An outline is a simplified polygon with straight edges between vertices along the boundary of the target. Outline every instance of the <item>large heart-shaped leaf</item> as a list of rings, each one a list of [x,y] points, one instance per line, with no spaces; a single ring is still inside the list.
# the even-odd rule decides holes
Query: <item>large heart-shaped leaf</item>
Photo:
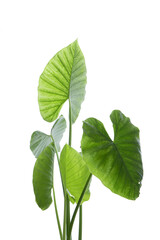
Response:
[[[36,159],[48,145],[53,141],[58,151],[60,150],[60,148],[59,144],[63,136],[63,134],[66,128],[66,122],[65,118],[61,115],[56,121],[53,126],[51,130],[51,135],[48,135],[42,132],[38,131],[33,132],[32,136],[31,137],[30,144],[30,148],[33,153],[35,155]]]
[[[84,161],[85,161],[91,173],[98,177],[106,187],[107,187],[113,192],[128,199],[135,200],[139,195],[139,191],[141,186],[141,182],[143,174],[140,146],[139,139],[139,129],[133,125],[127,117],[119,111],[115,109],[112,113],[110,117],[113,124],[114,132],[114,141],[111,140],[102,123],[96,119],[92,118],[87,119],[83,124],[83,135],[81,144],[83,156]]]
[[[80,110],[81,104],[84,99],[85,92],[86,78],[86,71],[85,60],[82,52],[78,44],[77,40],[71,44],[57,53],[49,62],[45,68],[39,79],[38,96],[39,105],[41,114],[44,120],[51,122],[55,120],[58,116],[61,109],[65,101],[69,99],[70,106],[71,112],[71,119],[73,124],[78,116]]]
[[[63,181],[65,188],[66,188],[71,201],[74,202],[74,201],[77,203],[79,199],[81,194],[90,174],[88,168],[82,158],[82,155],[75,150],[73,148],[66,144],[63,149],[60,156],[60,167]],[[90,187],[88,187],[84,195],[82,202],[89,200],[90,195],[89,188]]]
[[[36,161],[33,172],[33,185],[36,201],[39,207],[43,210],[47,209],[50,205],[52,202],[51,191],[53,187],[53,167],[54,155],[55,151],[54,150],[54,146],[52,142],[50,145],[46,147],[42,153],[41,153]]]

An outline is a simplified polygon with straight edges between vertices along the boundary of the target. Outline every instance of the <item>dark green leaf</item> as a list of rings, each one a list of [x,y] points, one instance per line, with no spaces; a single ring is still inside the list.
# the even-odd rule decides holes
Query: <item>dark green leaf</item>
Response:
[[[54,153],[54,147],[52,142],[50,145],[46,147],[42,153],[41,153],[36,161],[33,172],[33,184],[36,201],[39,207],[43,210],[47,209],[50,205],[52,203],[51,190],[53,187],[53,171]]]
[[[83,103],[85,93],[86,77],[86,69],[84,57],[82,52],[78,44],[77,40],[71,44],[57,53],[48,63],[40,77],[39,81],[38,94],[38,98],[40,110],[42,116],[46,121],[51,122],[55,120],[58,116],[61,109],[66,100],[69,99],[71,109],[71,113],[72,123],[76,122],[81,106],[82,101]]]
[[[98,177],[106,187],[107,187],[113,192],[128,199],[135,200],[139,195],[143,173],[141,154],[139,139],[139,129],[131,123],[129,118],[125,117],[125,115],[119,111],[115,109],[112,113],[110,117],[113,124],[114,132],[114,141],[111,140],[102,123],[96,119],[92,118],[87,119],[83,124],[83,135],[81,144],[82,148],[83,157],[91,173]]]

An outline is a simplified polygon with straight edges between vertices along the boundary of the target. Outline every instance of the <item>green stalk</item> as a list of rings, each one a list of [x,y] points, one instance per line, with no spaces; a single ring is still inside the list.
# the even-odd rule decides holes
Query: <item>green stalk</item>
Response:
[[[60,232],[61,229],[59,229],[60,234],[61,240],[66,240],[67,232],[66,233],[67,219],[67,200],[68,196],[65,190],[64,186],[61,172],[60,167],[60,160],[57,149],[55,143],[54,145],[56,154],[59,168],[61,180],[62,186],[64,197],[64,213],[63,228],[63,237],[62,235],[62,231]],[[58,225],[58,229],[60,224],[60,221],[57,220]],[[54,144],[54,140],[52,136],[52,134],[51,137]],[[57,207],[54,208],[57,209]],[[56,215],[58,212],[57,210],[57,212]],[[55,196],[55,192],[54,195]],[[53,198],[55,199],[55,197]]]
[[[56,146],[55,148],[56,154],[58,162],[58,163],[60,174],[62,186],[64,196],[65,194],[65,193],[63,181],[60,168],[60,161],[57,149],[56,150]]]
[[[79,236],[78,240],[82,240],[82,205],[80,205],[79,212]]]
[[[67,236],[68,236],[68,240],[70,240],[70,238],[74,222],[76,215],[81,203],[86,190],[90,182],[90,180],[92,176],[92,174],[90,174],[83,190],[80,197],[75,209],[71,220],[69,232]]]
[[[62,178],[60,167],[60,160],[56,146],[54,142],[54,140],[51,134],[52,141],[53,141],[56,154],[58,163],[59,169],[61,180],[63,192],[63,193],[65,197],[65,192]]]
[[[66,198],[67,192],[65,192],[64,206],[64,213],[63,226],[63,240],[66,240],[66,209],[67,211],[66,206]]]
[[[53,194],[54,204],[56,216],[58,226],[60,238],[62,240],[62,233],[61,226],[60,222],[59,217],[57,206],[55,193],[54,186],[54,178],[53,181]],[[56,147],[55,148],[57,156],[58,164],[59,162],[59,158],[58,153]],[[54,141],[52,137],[53,142],[54,144]],[[63,187],[63,182],[62,185]],[[53,175],[54,177],[54,174]]]
[[[71,108],[71,104],[69,100],[69,146],[71,146],[72,138],[72,121]],[[67,202],[66,200],[67,208],[67,236],[69,231],[70,225],[70,203],[68,195],[67,196],[67,200],[66,198]]]
[[[54,204],[56,216],[58,226],[60,237],[61,240],[62,240],[62,232],[59,218],[57,207],[55,194],[54,185],[53,188],[53,192]]]
[[[67,229],[67,233],[65,234],[68,234],[70,225],[70,204],[68,194],[66,196],[66,206],[67,208],[66,215],[67,213],[66,218],[66,223],[67,227],[66,225]]]

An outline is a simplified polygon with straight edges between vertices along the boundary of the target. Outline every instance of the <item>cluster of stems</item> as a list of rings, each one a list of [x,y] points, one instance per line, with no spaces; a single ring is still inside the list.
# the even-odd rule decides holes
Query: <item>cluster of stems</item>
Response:
[[[92,175],[91,173],[87,181],[81,194],[77,204],[73,213],[73,215],[71,219],[70,216],[70,202],[67,191],[63,183],[62,176],[61,177],[62,186],[63,190],[64,200],[64,208],[63,227],[63,232],[60,222],[58,212],[55,195],[54,186],[53,189],[53,197],[55,209],[56,217],[59,231],[60,239],[63,240],[72,240],[72,239],[71,235],[73,226],[78,210],[79,210],[79,225],[78,240],[82,240],[82,200],[90,181]],[[72,140],[72,132],[71,107],[69,102],[69,142],[68,140],[69,146],[71,146]],[[58,164],[59,165],[60,160],[57,149],[55,148]],[[59,169],[60,171],[60,166]],[[60,174],[61,176],[61,171]]]

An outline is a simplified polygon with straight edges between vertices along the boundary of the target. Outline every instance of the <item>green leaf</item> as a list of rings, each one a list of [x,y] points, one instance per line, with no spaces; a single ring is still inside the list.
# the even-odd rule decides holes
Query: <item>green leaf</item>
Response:
[[[62,177],[64,184],[65,188],[66,188],[71,201],[71,202],[76,201],[76,203],[77,203],[81,194],[90,174],[90,173],[85,163],[82,158],[82,155],[75,150],[73,148],[66,144],[63,149],[60,156],[60,166]],[[82,202],[89,200],[90,195],[89,188],[90,187],[88,187],[83,198]]]
[[[30,144],[30,148],[33,153],[35,155],[36,159],[42,152],[52,141],[52,140],[50,136],[45,134],[45,133],[39,131],[35,131],[32,135],[31,137]]]
[[[36,159],[48,145],[53,141],[58,151],[60,151],[60,146],[59,144],[63,136],[63,134],[66,128],[66,122],[65,118],[61,115],[56,121],[53,126],[51,130],[51,136],[48,135],[42,132],[38,131],[36,131],[32,134],[30,142],[30,148],[33,153],[35,155]]]
[[[77,40],[71,44],[57,53],[49,62],[45,68],[39,79],[38,96],[39,105],[41,114],[44,120],[51,122],[55,120],[58,116],[61,109],[66,100],[69,99],[71,110],[71,117],[73,124],[76,120],[80,111],[81,105],[84,99],[85,92],[86,78],[86,71],[85,60],[82,52],[78,44]]]
[[[52,203],[51,190],[53,187],[53,171],[54,153],[55,153],[53,143],[50,144],[50,145],[46,147],[42,153],[41,153],[36,161],[33,172],[33,184],[34,192],[37,204],[43,210],[47,209],[50,205]]]
[[[58,151],[60,151],[60,147],[59,144],[62,138],[66,128],[66,122],[65,118],[61,115],[57,121],[56,121],[51,130],[51,134],[53,138],[54,142],[55,145]]]
[[[113,124],[114,132],[114,141],[111,140],[102,123],[96,119],[92,118],[87,119],[83,124],[83,135],[81,144],[83,156],[83,158],[87,165],[91,173],[99,178],[105,186],[109,188],[113,192],[128,199],[135,200],[139,195],[143,173],[141,154],[139,139],[139,129],[131,123],[129,118],[125,117],[125,115],[119,111],[115,109],[112,113],[110,117]]]
[[[60,116],[58,120],[56,121],[51,130],[51,136],[49,136],[43,133],[38,131],[33,133],[31,138],[30,147],[36,157],[38,157],[35,164],[33,174],[33,184],[36,201],[39,207],[43,210],[47,209],[50,205],[52,201],[51,192],[52,187],[53,189],[53,163],[55,151],[55,145],[58,150],[60,148],[59,144],[64,132],[66,128],[66,122],[63,116]]]

